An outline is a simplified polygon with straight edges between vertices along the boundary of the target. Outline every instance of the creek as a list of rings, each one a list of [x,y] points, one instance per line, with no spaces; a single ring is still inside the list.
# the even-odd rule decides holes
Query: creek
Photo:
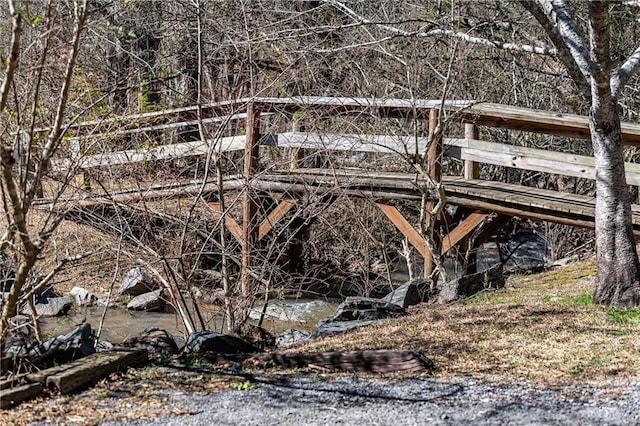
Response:
[[[262,326],[276,336],[289,329],[313,331],[318,321],[334,313],[341,300],[318,298],[291,299],[275,300],[269,303]],[[509,257],[505,265],[505,270],[534,271],[544,268],[549,262],[547,245],[541,237],[530,233],[516,234],[512,240],[502,244],[502,255],[494,242],[485,244],[478,249],[478,270],[483,270],[500,262],[500,256]],[[183,327],[177,315],[173,313],[128,311],[120,308],[111,308],[107,312],[101,338],[112,343],[120,343],[128,337],[137,335],[147,327],[157,327],[166,330],[179,340],[183,334]],[[89,322],[93,330],[97,330],[102,316],[103,308],[92,307],[88,308],[76,308],[67,316],[52,318],[42,318],[41,323],[42,331],[47,336],[55,336],[66,333],[83,321]],[[222,328],[222,316],[218,307],[210,305],[200,305],[202,314],[208,329],[219,332]],[[392,275],[394,285],[399,285],[408,279],[407,271],[400,266]],[[263,307],[257,306],[251,313],[250,322],[256,324]],[[450,276],[459,275],[459,268],[452,262],[447,262]]]

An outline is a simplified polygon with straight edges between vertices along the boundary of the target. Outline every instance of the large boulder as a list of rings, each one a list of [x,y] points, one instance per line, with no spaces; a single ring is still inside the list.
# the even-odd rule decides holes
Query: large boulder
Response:
[[[69,294],[75,298],[76,305],[81,306],[92,306],[96,304],[98,297],[92,293],[85,289],[80,287],[74,286],[69,293]]]
[[[382,319],[406,315],[406,310],[401,306],[393,304],[381,299],[358,297],[347,297],[344,302],[339,305],[334,315],[319,322],[316,331],[312,334],[312,338],[324,337],[349,331],[364,326],[369,325],[377,321]]]
[[[90,324],[83,323],[68,334],[49,339],[41,343],[36,342],[28,343],[23,339],[18,338],[11,341],[6,349],[5,354],[14,359],[26,359],[31,363],[41,367],[56,364],[62,364],[78,358],[86,356],[95,352],[93,338]]]
[[[126,275],[121,286],[118,291],[118,294],[122,295],[137,296],[157,289],[158,286],[151,276],[144,272],[139,268],[132,268]]]
[[[159,289],[157,290],[138,295],[131,300],[127,305],[127,310],[144,311],[162,311],[166,310],[167,303],[164,294],[164,289]]]
[[[34,305],[37,316],[44,317],[52,317],[64,315],[67,313],[73,304],[72,298],[64,296],[66,297],[42,297],[38,299]],[[27,315],[32,314],[28,306],[25,306],[21,309],[21,313]]]
[[[499,264],[484,271],[464,276],[444,284],[441,289],[438,298],[438,302],[445,303],[453,301],[458,299],[470,297],[482,291],[492,289],[496,289],[504,287],[505,283],[502,264]]]
[[[145,329],[137,336],[127,339],[122,344],[129,347],[143,347],[147,349],[150,357],[157,356],[178,354],[179,349],[173,336],[165,330],[160,329],[156,327],[150,327]]]
[[[419,287],[425,288],[430,286],[430,280],[423,278],[418,278],[406,282],[392,291],[381,299],[385,302],[406,308],[421,303],[421,297],[419,291]]]
[[[402,316],[406,314],[406,310],[401,306],[395,305],[381,299],[358,297],[347,297],[338,307],[335,314],[332,316],[322,321],[327,322],[348,321],[359,320],[377,320],[386,318]]]
[[[261,351],[258,348],[237,336],[207,331],[200,331],[190,334],[183,349],[185,353],[196,353],[215,352],[221,354],[256,353]]]

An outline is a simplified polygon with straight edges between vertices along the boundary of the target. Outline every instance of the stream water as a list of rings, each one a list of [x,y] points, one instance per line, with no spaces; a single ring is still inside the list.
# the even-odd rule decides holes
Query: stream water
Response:
[[[335,300],[311,299],[286,299],[274,301],[268,304],[262,326],[274,335],[278,335],[286,330],[292,329],[310,331],[314,330],[318,321],[330,315],[335,311],[339,301]],[[113,343],[120,343],[128,337],[135,336],[148,327],[158,327],[167,331],[179,340],[184,334],[184,328],[178,315],[173,313],[155,312],[139,312],[118,308],[112,308],[107,311],[100,339]],[[68,315],[62,317],[48,318],[41,318],[42,333],[46,336],[55,336],[66,333],[83,322],[88,322],[94,331],[98,329],[103,313],[104,308],[94,307],[78,308]],[[201,313],[208,329],[214,331],[222,331],[222,315],[216,306],[200,305]],[[263,306],[257,306],[250,314],[250,323],[257,324]]]
[[[313,331],[318,321],[334,313],[340,300],[312,299],[300,299],[275,300],[269,303],[263,324],[266,329],[275,335],[290,329]],[[502,255],[494,242],[481,246],[478,253],[478,270],[483,270],[500,262],[500,256],[504,258],[511,255],[505,265],[505,270],[536,270],[548,264],[548,249],[543,239],[533,234],[523,234],[502,245]],[[182,325],[177,315],[172,313],[128,311],[124,309],[108,309],[100,339],[118,344],[128,337],[137,335],[147,327],[157,327],[166,330],[179,339],[184,334]],[[98,328],[104,308],[78,308],[66,317],[44,318],[41,325],[44,335],[55,336],[66,333],[82,322],[89,322],[94,330]],[[222,318],[218,308],[214,306],[204,305],[200,309],[208,329],[219,332],[222,327]],[[392,276],[395,286],[404,282],[409,278],[406,269],[399,268]],[[263,307],[257,306],[251,313],[250,322],[256,324]],[[450,261],[448,270],[451,276],[458,275],[459,269]]]

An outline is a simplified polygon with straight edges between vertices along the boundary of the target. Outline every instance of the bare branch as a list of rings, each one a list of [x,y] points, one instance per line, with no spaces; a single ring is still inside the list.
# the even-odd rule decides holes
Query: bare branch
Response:
[[[361,24],[372,24],[394,34],[394,36],[384,38],[375,42],[367,42],[361,45],[368,45],[400,36],[405,37],[431,37],[443,35],[448,37],[457,38],[467,42],[500,49],[514,51],[538,54],[541,55],[554,56],[558,54],[558,49],[544,46],[538,46],[493,40],[470,35],[468,33],[455,31],[447,29],[434,29],[427,31],[407,31],[391,25],[374,22],[358,14],[342,2],[335,0],[324,0],[324,2],[342,11]],[[354,44],[349,47],[359,47],[359,44]]]
[[[558,57],[567,70],[572,79],[585,98],[590,98],[590,84],[593,68],[589,56],[589,51],[574,19],[569,12],[568,8],[563,0],[520,0],[520,4],[534,17],[543,28],[556,48]]]
[[[618,70],[617,72],[612,75],[610,83],[613,96],[617,96],[621,88],[624,87],[631,77],[637,73],[640,69],[640,45],[629,57]]]
[[[50,159],[54,154],[62,135],[64,115],[66,110],[73,73],[80,45],[81,34],[84,27],[87,11],[87,0],[83,0],[81,4],[76,5],[76,15],[74,33],[74,37],[66,68],[55,119],[42,153],[40,162],[39,162],[35,172],[35,176],[25,195],[24,204],[26,208],[31,204],[39,186],[42,178],[48,167]]]
[[[8,5],[10,14],[12,17],[12,31],[11,48],[8,60],[7,61],[7,67],[4,80],[0,89],[0,114],[5,108],[8,96],[8,89],[12,82],[15,71],[17,69],[20,49],[20,36],[22,31],[21,20],[21,15],[16,12],[13,0],[8,0]]]

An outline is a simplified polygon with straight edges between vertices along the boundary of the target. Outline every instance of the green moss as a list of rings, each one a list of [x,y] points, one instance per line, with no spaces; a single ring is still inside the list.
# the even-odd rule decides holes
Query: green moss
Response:
[[[640,324],[640,308],[619,309],[615,308],[611,309],[607,312],[607,317],[609,321],[618,324]]]
[[[567,303],[583,305],[592,305],[593,303],[593,296],[590,294],[584,294],[582,295],[566,298],[559,300],[563,303]]]

